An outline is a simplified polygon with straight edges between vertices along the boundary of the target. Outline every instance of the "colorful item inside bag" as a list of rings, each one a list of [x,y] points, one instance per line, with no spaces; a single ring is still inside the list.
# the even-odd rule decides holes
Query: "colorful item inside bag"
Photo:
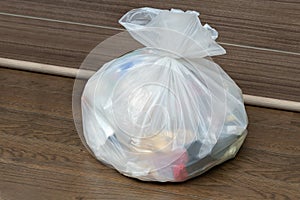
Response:
[[[119,21],[129,32],[132,37],[145,46],[107,63],[88,80],[81,98],[83,131],[86,144],[94,156],[104,163],[114,168],[124,175],[146,181],[175,182],[180,182],[199,175],[213,167],[235,156],[246,137],[247,117],[244,106],[241,90],[227,74],[208,57],[225,54],[225,50],[214,41],[218,35],[216,30],[207,25],[202,26],[198,17],[198,13],[194,11],[169,10],[162,10],[150,8],[141,8],[129,11]]]

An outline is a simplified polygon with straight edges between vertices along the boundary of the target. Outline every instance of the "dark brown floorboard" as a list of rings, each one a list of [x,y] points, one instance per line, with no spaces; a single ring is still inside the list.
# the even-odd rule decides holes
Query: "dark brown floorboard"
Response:
[[[4,57],[21,60],[51,64],[70,67],[78,68],[85,57],[97,44],[109,37],[119,32],[119,31],[100,28],[83,27],[78,25],[68,25],[52,22],[43,22],[35,20],[23,19],[12,17],[6,17],[0,16],[0,57]],[[228,53],[223,56],[217,56],[213,58],[238,84],[242,89],[244,93],[249,94],[289,100],[300,101],[300,67],[299,69],[300,56],[280,53],[235,47],[224,45]],[[103,56],[105,59],[109,60],[114,58],[104,51]]]
[[[20,199],[108,199],[221,199],[299,199],[300,175],[300,151],[299,147],[300,135],[300,113],[291,112],[247,106],[249,121],[248,135],[245,143],[236,158],[214,168],[201,176],[181,184],[164,184],[140,182],[123,176],[95,160],[87,151],[81,143],[73,124],[71,106],[71,98],[73,79],[5,69],[0,69],[1,94],[0,99],[0,184],[1,198],[5,200]]]
[[[72,97],[73,79],[0,68],[0,200],[71,199],[77,200],[90,199],[247,199],[300,199],[300,113],[250,106],[246,107],[249,119],[248,136],[236,158],[214,168],[203,175],[184,183],[172,184],[147,183],[125,177],[94,159],[83,146],[77,134],[72,117]],[[0,4],[0,11],[9,13],[106,26],[108,28],[94,28],[81,25],[76,25],[0,15],[0,57],[78,68],[85,57],[98,43],[119,32],[110,28],[121,28],[117,21],[127,11],[133,8],[147,6],[167,9],[172,8],[200,10],[202,22],[208,23],[217,29],[220,34],[218,41],[228,43],[281,50],[287,53],[279,53],[224,45],[228,55],[213,58],[242,88],[244,93],[276,98],[300,101],[300,56],[289,54],[288,52],[300,53],[300,2],[289,0],[241,0],[223,1],[219,0],[185,1],[140,1],[52,0],[2,0]],[[103,59],[111,59],[109,51],[104,53]]]
[[[208,23],[215,27],[220,33],[220,41],[238,44],[269,48],[300,53],[300,39],[299,35],[300,29],[300,1],[286,0],[275,1],[269,0],[233,0],[229,1],[217,0],[203,0],[199,1],[193,0],[181,1],[183,0],[145,1],[138,1],[116,0],[111,1],[85,0],[69,0],[63,1],[55,0],[51,1],[43,0],[4,0],[0,2],[0,12],[6,12],[18,14],[62,20],[67,20],[75,22],[88,23],[112,27],[120,27],[117,21],[122,15],[133,8],[144,7],[153,7],[166,9],[175,8],[186,10],[196,10],[201,12],[201,18],[204,23]]]

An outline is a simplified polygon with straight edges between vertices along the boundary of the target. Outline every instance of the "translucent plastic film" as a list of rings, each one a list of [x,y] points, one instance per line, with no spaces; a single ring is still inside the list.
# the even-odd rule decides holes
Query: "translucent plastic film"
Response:
[[[240,88],[235,83],[221,68],[208,57],[224,54],[225,50],[214,41],[218,35],[216,30],[207,25],[202,26],[198,17],[198,13],[194,11],[169,10],[161,10],[150,8],[143,8],[130,11],[121,18],[119,22],[127,29],[132,37],[145,46],[107,62],[84,84],[80,107],[81,111],[80,124],[82,128],[81,137],[86,146],[97,159],[114,168],[124,175],[147,181],[169,181],[174,182],[183,181],[201,174],[214,166],[234,157],[241,146],[246,136],[247,118]]]

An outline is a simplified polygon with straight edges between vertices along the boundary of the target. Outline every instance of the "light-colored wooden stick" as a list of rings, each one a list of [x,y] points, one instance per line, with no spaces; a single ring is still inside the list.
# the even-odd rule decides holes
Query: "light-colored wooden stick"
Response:
[[[9,68],[13,69],[29,71],[43,73],[47,74],[56,75],[74,78],[87,79],[92,76],[95,72],[95,71],[72,68],[53,65],[37,63],[33,62],[19,60],[3,58],[0,58],[0,67]]]
[[[71,68],[59,66],[32,62],[17,60],[4,58],[0,58],[0,67],[10,68],[12,69],[23,70],[42,73],[50,74],[83,79],[87,79],[93,75],[95,71],[80,69]],[[244,98],[245,104],[264,107],[300,112],[300,102],[291,101],[272,98],[263,97],[244,94],[243,96]]]
[[[279,99],[271,98],[264,97],[251,95],[243,94],[243,99],[244,97],[245,104],[250,105],[265,107],[272,108],[287,110],[292,111],[300,112],[300,102],[284,100]]]

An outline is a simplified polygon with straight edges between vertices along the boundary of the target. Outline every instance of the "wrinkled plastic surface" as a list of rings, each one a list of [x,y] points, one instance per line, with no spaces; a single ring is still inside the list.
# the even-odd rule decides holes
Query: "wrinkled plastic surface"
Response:
[[[174,182],[183,181],[196,176],[206,171],[212,167],[234,157],[242,144],[246,135],[247,119],[241,91],[231,78],[215,63],[207,57],[224,54],[225,50],[214,41],[219,34],[208,25],[202,26],[199,20],[197,12],[174,10],[169,11],[150,8],[143,8],[130,11],[121,18],[119,22],[129,31],[134,38],[146,47],[129,53],[106,64],[89,79],[82,95],[82,112],[83,134],[87,145],[97,159],[114,168],[124,175],[147,181],[169,181]]]

